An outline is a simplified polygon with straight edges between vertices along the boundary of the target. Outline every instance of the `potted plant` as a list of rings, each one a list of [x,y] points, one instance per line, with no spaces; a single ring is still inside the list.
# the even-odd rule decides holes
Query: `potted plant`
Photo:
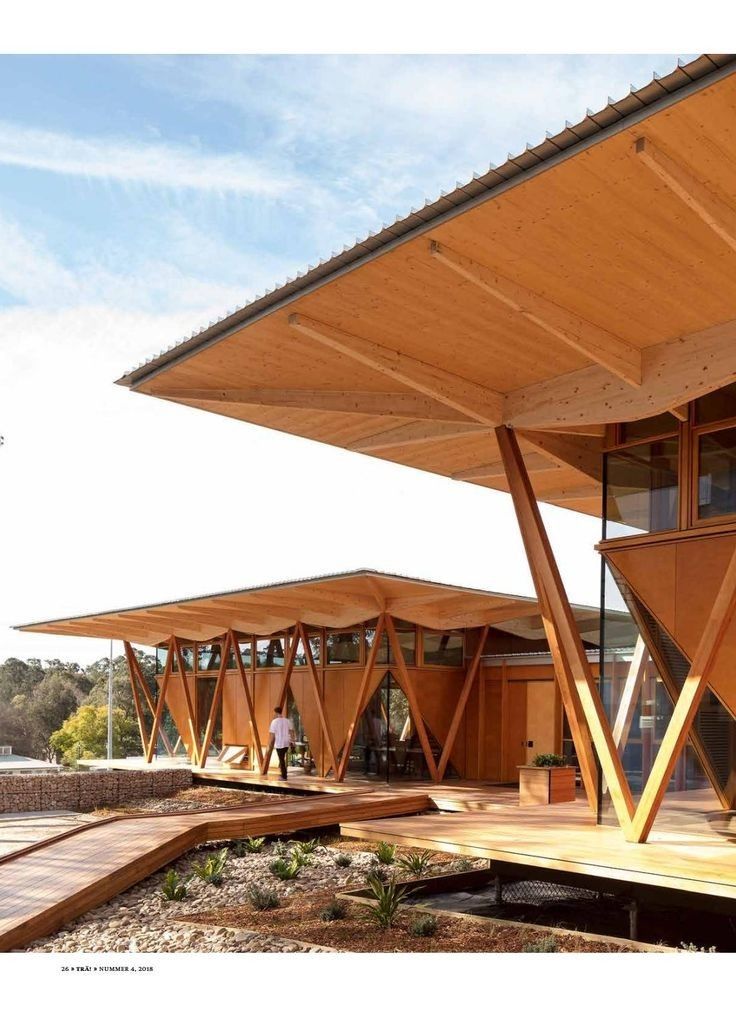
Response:
[[[568,764],[565,756],[549,753],[537,754],[531,763],[520,767],[520,805],[534,805],[571,802],[575,800],[576,768]]]

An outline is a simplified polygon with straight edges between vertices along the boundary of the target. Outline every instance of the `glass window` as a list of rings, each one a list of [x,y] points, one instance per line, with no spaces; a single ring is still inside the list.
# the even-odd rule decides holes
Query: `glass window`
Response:
[[[256,656],[256,664],[258,668],[267,667],[283,667],[285,663],[284,655],[285,651],[283,638],[274,638],[270,639],[261,639],[257,640]]]
[[[180,650],[184,665],[185,671],[193,671],[194,667],[194,648],[191,646],[182,646]]]
[[[356,630],[327,633],[326,639],[326,652],[327,664],[356,664],[360,662],[361,630]]]
[[[670,412],[654,416],[620,424],[620,442],[627,442],[652,437],[677,433],[677,420]]]
[[[425,665],[435,665],[457,667],[462,667],[463,661],[464,633],[456,631],[435,632],[424,629],[423,634],[423,661]]]
[[[219,671],[221,660],[221,645],[218,643],[207,643],[198,647],[198,672],[202,673]]]
[[[414,624],[399,620],[394,620],[398,640],[405,662],[409,665],[415,665],[416,659],[416,632]],[[383,634],[376,663],[380,665],[390,665],[396,661],[389,646],[387,633]],[[369,652],[375,637],[375,625],[366,627],[365,633],[366,639],[366,648]]]
[[[308,637],[310,648],[315,666],[320,665],[321,647],[321,636],[309,634]],[[294,660],[294,666],[307,666],[307,659],[302,640],[300,639],[297,645],[296,654]]]
[[[736,513],[736,428],[728,429],[701,435],[698,441],[698,517],[702,519]]]
[[[706,424],[736,417],[736,384],[732,384],[697,399],[695,407],[695,424]]]
[[[250,638],[241,640],[238,642],[242,664],[246,670],[252,667],[252,658],[253,654],[252,641]]]
[[[673,529],[677,526],[678,485],[678,437],[647,443],[608,453],[606,457],[605,516],[605,536],[626,535],[626,531],[611,528],[611,524],[620,524],[638,531],[651,532]]]

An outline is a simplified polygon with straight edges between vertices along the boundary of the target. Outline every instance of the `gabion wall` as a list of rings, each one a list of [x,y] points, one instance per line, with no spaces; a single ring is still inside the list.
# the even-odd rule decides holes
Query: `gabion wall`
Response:
[[[189,767],[142,770],[119,770],[59,773],[53,774],[0,774],[0,813],[55,810],[89,811],[99,807],[111,807],[127,801],[151,797],[165,797],[192,785],[192,775]]]

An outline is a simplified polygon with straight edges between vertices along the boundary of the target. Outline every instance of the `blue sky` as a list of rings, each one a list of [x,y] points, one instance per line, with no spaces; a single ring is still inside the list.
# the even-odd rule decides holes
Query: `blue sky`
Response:
[[[163,403],[150,403],[111,385],[122,372],[214,318],[471,176],[594,109],[674,67],[676,55],[629,56],[179,57],[1,57],[0,66],[0,360],[5,387],[0,413],[0,471],[9,490],[0,506],[3,529],[12,531],[0,595],[0,653],[98,655],[97,645],[17,636],[3,628],[18,621],[135,603],[364,564],[520,593],[532,590],[506,497],[340,452],[341,465],[356,478],[335,503],[337,518],[321,503],[302,502],[299,509],[248,503],[247,477],[232,477],[232,497],[219,508],[220,527],[242,531],[236,547],[209,564],[192,565],[191,554],[206,556],[207,481],[193,475],[218,472],[235,453],[277,473],[290,467],[297,451],[307,465],[328,465],[338,451]],[[598,537],[597,523],[550,508],[550,530],[564,542],[563,571],[575,600],[595,603],[598,570],[589,545]],[[427,531],[441,529],[449,510],[465,511],[464,541],[449,551],[426,551]],[[191,476],[195,495],[164,494],[166,467]],[[510,524],[499,567],[499,545],[487,543],[488,517],[492,510]],[[323,546],[287,556],[279,545],[304,528]],[[358,523],[372,523],[381,536],[357,549]],[[372,491],[365,490],[368,473],[378,474]],[[416,527],[418,509],[427,525]],[[333,535],[343,521],[343,540]]]

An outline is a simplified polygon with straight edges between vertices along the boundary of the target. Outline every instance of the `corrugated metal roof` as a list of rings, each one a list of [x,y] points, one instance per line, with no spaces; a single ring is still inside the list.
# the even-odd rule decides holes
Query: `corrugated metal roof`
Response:
[[[342,273],[350,270],[380,252],[384,252],[480,202],[488,199],[531,174],[549,167],[624,126],[632,125],[638,117],[648,115],[725,75],[736,71],[736,54],[704,54],[686,64],[680,61],[671,73],[661,77],[655,74],[649,83],[618,100],[610,99],[605,107],[597,112],[588,111],[586,117],[577,124],[566,123],[565,129],[514,156],[510,155],[502,166],[489,166],[488,171],[432,201],[387,225],[377,235],[371,232],[363,239],[300,273],[215,321],[123,375],[117,382],[126,386],[135,386],[159,371],[234,332],[245,324],[270,313]]]

